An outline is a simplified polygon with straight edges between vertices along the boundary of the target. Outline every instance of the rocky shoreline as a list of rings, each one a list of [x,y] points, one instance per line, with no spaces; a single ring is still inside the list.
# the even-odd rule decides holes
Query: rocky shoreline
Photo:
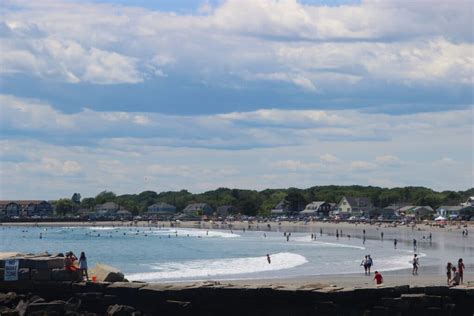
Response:
[[[461,287],[449,288],[445,286],[416,287],[404,286],[372,288],[343,288],[318,284],[295,287],[267,286],[240,286],[215,282],[206,282],[179,284],[155,284],[132,282],[98,283],[86,282],[77,283],[65,281],[51,281],[45,282],[27,280],[12,282],[0,281],[0,315],[240,315],[404,315],[472,315],[474,311],[474,287]]]

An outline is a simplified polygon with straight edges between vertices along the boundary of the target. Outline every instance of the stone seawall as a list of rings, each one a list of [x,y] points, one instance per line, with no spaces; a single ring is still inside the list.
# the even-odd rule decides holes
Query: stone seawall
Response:
[[[442,286],[428,287],[411,287],[407,286],[352,289],[318,286],[305,286],[300,288],[241,286],[209,282],[188,284],[156,284],[119,282],[113,283],[81,283],[49,281],[45,282],[27,280],[14,282],[0,282],[0,314],[7,315],[170,315],[294,315],[474,315],[474,288],[450,288]]]

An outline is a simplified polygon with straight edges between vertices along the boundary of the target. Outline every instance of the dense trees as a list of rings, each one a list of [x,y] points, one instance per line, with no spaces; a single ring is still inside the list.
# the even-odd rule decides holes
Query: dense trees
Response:
[[[444,204],[457,204],[466,200],[470,196],[474,196],[474,188],[461,192],[449,191],[437,192],[425,187],[384,188],[369,186],[332,186],[317,186],[306,189],[291,188],[287,189],[268,189],[261,191],[221,188],[199,194],[192,194],[186,190],[157,193],[153,191],[145,191],[139,194],[116,195],[112,192],[106,191],[101,192],[94,198],[84,198],[80,203],[80,208],[93,208],[95,205],[113,201],[135,214],[140,214],[146,211],[147,207],[155,203],[162,202],[175,205],[178,211],[184,209],[188,203],[206,202],[214,209],[222,205],[232,205],[239,209],[242,214],[253,215],[266,215],[278,203],[284,198],[292,209],[302,209],[308,202],[320,200],[336,203],[344,196],[362,196],[369,197],[376,207],[384,207],[393,203],[409,203],[415,205],[429,205],[436,208]],[[55,202],[59,214],[65,214],[77,209],[70,199],[61,199]]]

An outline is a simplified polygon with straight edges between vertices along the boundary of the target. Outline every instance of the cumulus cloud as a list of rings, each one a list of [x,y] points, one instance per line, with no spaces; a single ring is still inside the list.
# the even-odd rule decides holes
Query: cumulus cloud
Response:
[[[438,82],[449,82],[466,85],[472,84],[472,41],[470,5],[466,0],[430,6],[410,2],[386,1],[364,1],[358,4],[331,7],[303,4],[296,1],[254,0],[226,0],[213,7],[206,5],[206,14],[183,15],[124,6],[65,1],[42,1],[41,4],[21,1],[8,1],[4,6],[4,13],[1,18],[2,53],[0,57],[2,73],[22,73],[49,78],[58,78],[71,83],[88,82],[98,84],[139,83],[153,76],[163,77],[172,72],[188,73],[219,85],[221,75],[253,81],[257,80],[286,82],[308,92],[319,93],[329,88],[339,90],[366,80],[386,80],[398,83],[432,84]]]

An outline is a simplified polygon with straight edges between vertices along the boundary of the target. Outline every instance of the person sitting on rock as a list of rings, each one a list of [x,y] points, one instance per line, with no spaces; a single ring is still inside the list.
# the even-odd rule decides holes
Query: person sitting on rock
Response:
[[[65,262],[65,269],[68,271],[75,272],[79,269],[78,268],[76,265],[77,258],[72,251],[70,251],[66,253]]]

